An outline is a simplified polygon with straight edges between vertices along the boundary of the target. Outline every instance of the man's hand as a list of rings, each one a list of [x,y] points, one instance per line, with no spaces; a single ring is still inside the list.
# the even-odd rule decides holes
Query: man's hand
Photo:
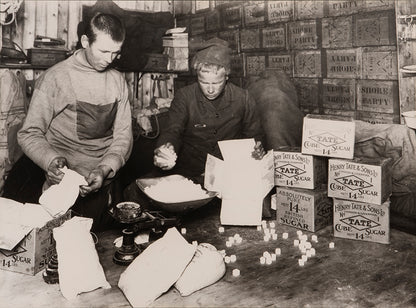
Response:
[[[172,144],[169,142],[155,149],[154,154],[154,165],[162,169],[163,170],[168,170],[172,169],[175,165],[176,163],[177,155]]]
[[[252,153],[252,157],[256,159],[257,160],[261,160],[264,156],[266,153],[261,142],[262,141],[256,141],[256,143],[254,147],[254,151]]]
[[[49,165],[46,174],[46,180],[50,187],[52,185],[58,184],[60,183],[64,175],[64,174],[60,169],[66,166],[67,166],[67,162],[65,158],[63,157],[55,157]]]
[[[102,186],[104,181],[107,177],[110,172],[111,172],[111,168],[105,165],[101,165],[96,168],[90,172],[86,179],[88,186],[84,185],[80,186],[80,195],[83,197],[90,193],[93,193],[98,191]]]

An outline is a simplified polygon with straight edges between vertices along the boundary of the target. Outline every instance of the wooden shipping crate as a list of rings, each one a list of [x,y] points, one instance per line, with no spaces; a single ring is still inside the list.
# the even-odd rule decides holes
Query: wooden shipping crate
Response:
[[[327,197],[326,189],[321,189],[309,190],[296,188],[276,187],[276,219],[278,223],[291,226],[300,229],[312,232],[315,232],[331,224],[333,219],[332,210],[333,212],[333,203],[331,199]]]
[[[245,26],[259,25],[264,24],[265,20],[266,11],[265,6],[265,2],[263,1],[250,1],[244,5],[244,22]]]
[[[360,48],[354,48],[350,49],[346,49],[326,50],[325,56],[326,58],[326,74],[328,78],[360,78],[361,74],[362,58],[362,52]]]
[[[298,95],[299,103],[301,107],[308,107],[308,109],[317,109],[319,114],[320,91],[321,85],[320,80],[316,78],[295,78],[294,82]],[[313,113],[312,111],[308,113]]]
[[[258,29],[242,29],[240,32],[240,38],[241,36],[240,42],[240,46],[242,51],[251,50],[260,48],[260,30]]]
[[[316,20],[309,20],[307,21],[301,21],[289,22],[288,27],[289,45],[290,49],[317,49],[319,45],[320,35],[320,23]]]
[[[307,19],[322,18],[324,15],[323,9],[324,7],[324,1],[322,0],[303,0],[301,1],[294,1],[295,3],[295,19]]]
[[[205,17],[205,28],[207,32],[216,31],[218,31],[220,28],[220,15],[218,10],[215,10],[208,12]]]
[[[320,50],[312,50],[310,51],[301,51],[295,52],[294,59],[294,74],[293,72],[294,77],[322,77],[322,58]]]
[[[205,16],[203,15],[199,15],[201,16],[194,16],[191,18],[190,25],[190,32],[192,36],[205,33]]]
[[[387,81],[365,80],[357,80],[357,110],[384,113],[399,113],[399,104],[398,81]]]
[[[322,86],[323,93],[322,96],[322,104],[323,108],[327,108],[341,110],[355,110],[356,106],[356,84],[354,79],[323,79]]]
[[[260,73],[264,71],[266,66],[265,65],[265,55],[259,55],[245,54],[244,58],[245,60],[246,74],[244,75],[249,76],[256,76],[260,75]]]
[[[362,57],[362,79],[379,79],[398,80],[397,52],[395,46],[382,46],[384,47],[372,48],[363,48]]]
[[[292,56],[293,55],[289,54],[268,53],[267,60],[267,68],[278,69],[280,69],[284,71],[288,76],[293,77],[293,63]]]
[[[347,17],[327,18],[322,18],[322,48],[349,48],[353,47],[353,21],[352,16],[345,16]]]
[[[283,24],[278,24],[271,28],[264,28],[261,30],[262,42],[262,48],[284,49],[286,49],[287,46],[286,41],[286,26]]]
[[[395,17],[393,9],[392,11],[387,11],[372,13],[359,14],[355,16],[354,37],[354,46],[371,46],[394,45],[396,44],[395,21]]]
[[[290,0],[285,0],[287,1],[267,1],[267,17],[268,23],[285,22],[292,20],[293,20],[294,14],[294,1]]]
[[[327,7],[325,9],[328,13],[329,16],[333,16],[348,15],[354,14],[360,12],[364,6],[363,0],[330,0],[325,3]]]
[[[354,110],[341,110],[337,109],[323,108],[322,110],[322,114],[325,115],[330,116],[334,116],[341,117],[349,119],[356,119],[356,113],[358,113]]]
[[[222,31],[218,33],[218,36],[219,38],[228,42],[229,46],[232,50],[236,52],[240,52],[239,39],[239,30],[229,30],[225,31]]]
[[[359,158],[355,158],[351,160],[344,160],[331,158],[328,162],[328,196],[331,197],[349,200],[369,203],[381,205],[389,198],[392,192],[392,164],[393,162],[391,158],[377,158],[373,159]]]
[[[343,238],[356,240],[373,242],[386,244],[390,244],[390,201],[388,200],[381,205],[377,205],[348,200],[337,199],[334,197],[333,220],[334,237]]]
[[[242,17],[242,7],[240,6],[236,6],[234,7],[227,7],[222,10],[222,12],[221,17],[224,28],[238,28],[241,26],[242,22],[241,23]]]
[[[304,117],[303,125],[302,146],[302,154],[308,154],[322,156],[344,158],[353,158],[354,151],[355,131],[355,123],[352,118],[347,118],[335,116],[315,115],[308,115]]]
[[[289,148],[291,147],[283,147],[274,151],[275,185],[280,186],[292,187],[308,189],[314,189],[319,187],[323,184],[327,184],[327,159],[323,157],[302,154],[299,147]]]

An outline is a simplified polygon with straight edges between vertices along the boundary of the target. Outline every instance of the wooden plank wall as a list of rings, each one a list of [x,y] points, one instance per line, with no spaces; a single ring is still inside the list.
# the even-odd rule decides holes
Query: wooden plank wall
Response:
[[[72,0],[68,1],[40,0],[25,0],[22,4],[17,14],[16,23],[7,26],[3,26],[1,30],[3,36],[11,39],[25,50],[33,47],[33,42],[36,35],[55,37],[66,41],[66,47],[71,50],[75,47],[77,40],[77,26],[80,20],[83,5],[93,5],[96,1],[80,1]],[[120,0],[114,2],[123,9],[155,12],[168,11],[172,11],[172,1],[167,0],[153,1],[144,1],[138,0],[134,1]]]

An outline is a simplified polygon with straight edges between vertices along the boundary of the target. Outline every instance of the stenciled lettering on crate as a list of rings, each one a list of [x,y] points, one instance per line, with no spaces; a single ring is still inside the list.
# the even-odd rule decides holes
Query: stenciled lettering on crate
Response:
[[[382,46],[384,47],[370,48],[363,48],[362,56],[363,60],[362,65],[362,79],[371,79],[398,80],[397,52],[395,46]]]
[[[324,14],[323,15],[324,1],[322,0],[303,0],[301,1],[296,1],[294,2],[295,6],[295,18],[296,20],[301,19],[305,19],[322,18]]]
[[[286,49],[286,28],[284,24],[279,24],[269,28],[264,28],[261,30],[262,36],[262,47],[264,48],[285,49]]]
[[[260,25],[264,23],[265,19],[265,5],[264,1],[251,1],[245,5],[244,6],[244,24],[247,26],[256,25]]]
[[[323,79],[322,86],[322,104],[323,108],[336,109],[345,111],[346,110],[355,110],[356,104],[356,83],[354,79]]]
[[[398,81],[388,81],[366,80],[357,80],[357,110],[363,111],[367,111],[385,113],[397,113],[399,109]]]
[[[290,0],[288,1],[267,1],[267,13],[268,23],[284,22],[288,21],[293,20],[294,12],[294,1]]]
[[[260,30],[258,29],[243,29],[240,31],[241,41],[241,50],[251,50],[260,48]]]
[[[316,20],[311,20],[307,21],[298,21],[289,23],[288,29],[289,39],[289,47],[292,49],[317,49],[319,45],[318,38],[318,24]]]
[[[277,69],[281,69],[291,77],[293,77],[293,64],[292,55],[290,54],[282,54],[268,53],[267,58],[267,66],[268,68]]]
[[[357,120],[359,120],[373,124],[396,124],[400,123],[400,116],[397,114],[393,114],[381,113],[365,111],[357,111]]]
[[[322,77],[321,56],[321,50],[313,51],[303,51],[295,52],[294,59],[294,77]]]
[[[395,0],[366,0],[365,2],[364,0],[364,5],[363,10],[367,11],[382,10],[387,10],[394,9],[395,7]]]
[[[361,55],[362,51],[360,48],[355,48],[351,49],[346,49],[326,50],[326,58],[327,78],[360,78],[361,74],[361,65],[362,59]]]
[[[241,26],[242,13],[242,9],[241,5],[236,7],[228,7],[223,10],[222,17],[223,23],[225,28],[237,28]]]
[[[386,11],[382,12],[359,14],[355,15],[354,38],[354,46],[371,46],[392,45],[396,45],[395,22],[394,11]]]
[[[347,17],[327,18],[322,18],[322,48],[349,48],[353,47],[353,20],[352,16],[345,16]]]
[[[216,10],[214,10],[207,13],[205,19],[206,24],[205,27],[207,32],[216,31],[218,31],[220,28],[220,16],[218,11]]]
[[[246,68],[246,75],[249,76],[258,76],[261,72],[265,70],[265,55],[255,55],[249,54],[251,55],[246,54],[245,56]]]
[[[205,16],[203,15],[199,16],[196,16],[191,18],[190,28],[192,36],[193,35],[201,34],[205,32]]]
[[[328,14],[328,16],[333,16],[348,15],[358,13],[364,6],[363,0],[332,0],[326,2]]]

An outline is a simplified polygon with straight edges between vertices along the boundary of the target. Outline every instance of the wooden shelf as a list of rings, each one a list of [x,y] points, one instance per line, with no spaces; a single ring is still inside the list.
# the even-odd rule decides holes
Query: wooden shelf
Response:
[[[27,69],[40,70],[44,70],[49,68],[51,66],[45,66],[33,65],[26,63],[15,63],[17,64],[11,63],[0,63],[0,68],[17,69]]]

